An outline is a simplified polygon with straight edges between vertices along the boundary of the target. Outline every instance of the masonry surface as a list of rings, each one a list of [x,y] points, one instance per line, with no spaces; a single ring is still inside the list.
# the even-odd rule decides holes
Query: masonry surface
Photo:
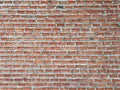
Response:
[[[6,0],[0,0],[0,90],[120,90],[120,4],[119,0]]]

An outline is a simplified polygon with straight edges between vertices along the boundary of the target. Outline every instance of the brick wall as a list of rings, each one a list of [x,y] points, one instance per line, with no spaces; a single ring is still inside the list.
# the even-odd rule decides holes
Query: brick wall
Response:
[[[0,90],[120,90],[120,24],[119,26],[120,18],[120,4],[119,0],[0,0]]]

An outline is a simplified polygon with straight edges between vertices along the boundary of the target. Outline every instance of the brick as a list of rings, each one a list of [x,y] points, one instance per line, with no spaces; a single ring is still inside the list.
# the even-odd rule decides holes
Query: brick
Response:
[[[120,83],[119,76],[119,63],[120,55],[119,46],[120,42],[119,41],[119,23],[120,19],[119,18],[120,6],[118,0],[43,0],[39,1],[33,0],[27,0],[18,1],[12,0],[6,1],[0,1],[0,63],[0,90],[119,90]]]

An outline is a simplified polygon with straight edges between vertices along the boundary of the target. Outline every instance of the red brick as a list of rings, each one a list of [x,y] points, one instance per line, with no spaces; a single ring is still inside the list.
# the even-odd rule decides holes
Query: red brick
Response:
[[[0,11],[0,69],[0,86],[5,88],[1,88],[1,90],[32,90],[32,88],[36,90],[98,90],[119,90],[115,87],[120,85],[119,74],[120,70],[118,69],[120,64],[119,60],[120,56],[119,45],[119,26],[118,22],[120,21],[119,17],[120,7],[118,0],[56,0],[50,0],[36,1],[32,0],[28,1],[13,1],[0,1],[1,10]],[[11,86],[13,88],[7,88]],[[110,88],[103,88],[108,87]]]

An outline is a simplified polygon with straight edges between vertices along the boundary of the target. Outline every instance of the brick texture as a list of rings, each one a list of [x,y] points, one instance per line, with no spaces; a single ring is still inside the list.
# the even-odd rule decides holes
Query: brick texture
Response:
[[[0,0],[0,90],[120,90],[120,4],[119,0]]]

